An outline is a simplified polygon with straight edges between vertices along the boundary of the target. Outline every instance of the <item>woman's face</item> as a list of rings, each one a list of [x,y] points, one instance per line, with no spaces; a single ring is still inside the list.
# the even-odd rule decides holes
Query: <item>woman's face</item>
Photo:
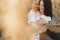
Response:
[[[44,5],[43,1],[40,1],[40,6],[39,4],[40,12],[44,12]]]

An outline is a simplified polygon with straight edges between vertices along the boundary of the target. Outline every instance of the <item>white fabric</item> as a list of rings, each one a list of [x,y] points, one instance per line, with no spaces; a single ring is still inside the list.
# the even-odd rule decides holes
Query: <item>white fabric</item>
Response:
[[[31,22],[36,23],[36,19],[37,21],[36,16],[36,15],[34,11],[32,9],[28,14],[28,21],[29,25]]]

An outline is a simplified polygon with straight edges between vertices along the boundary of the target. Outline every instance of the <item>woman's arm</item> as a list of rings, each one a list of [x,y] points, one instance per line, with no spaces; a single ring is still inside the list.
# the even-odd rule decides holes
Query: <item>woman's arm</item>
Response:
[[[49,22],[45,20],[37,20],[37,24],[43,25],[48,24],[49,24]]]

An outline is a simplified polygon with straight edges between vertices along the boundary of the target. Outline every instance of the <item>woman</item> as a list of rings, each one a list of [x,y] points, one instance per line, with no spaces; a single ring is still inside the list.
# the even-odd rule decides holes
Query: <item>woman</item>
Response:
[[[37,28],[39,28],[39,32],[37,33],[37,36],[33,35],[33,37],[32,37],[33,39],[32,40],[39,40],[38,35],[39,35],[39,33],[42,33],[45,32],[47,30],[47,27],[46,26],[47,24],[49,24],[49,21],[46,21],[46,20],[37,20],[38,18],[37,16],[41,16],[41,15],[44,15],[44,17],[42,18],[47,19],[45,17],[50,17],[48,19],[50,19],[51,20],[52,17],[52,13],[51,10],[48,8],[48,9],[46,8],[46,6],[45,6],[46,4],[44,4],[45,2],[44,2],[45,0],[41,0],[39,1],[39,4],[40,5],[39,8],[40,8],[40,13],[38,12],[38,13],[36,13],[34,12],[35,14],[33,15],[33,13],[31,12],[28,14],[28,22],[29,24],[33,24],[33,26],[37,27],[35,25],[39,26]],[[47,10],[49,10],[49,12],[51,12],[51,13],[48,13]],[[49,4],[49,1],[47,0]],[[49,7],[48,5],[47,7]],[[33,22],[32,19],[33,19]],[[37,15],[37,14],[39,14]],[[42,14],[40,15],[40,14]],[[34,19],[34,18],[36,18]],[[35,20],[35,19],[37,19]],[[34,38],[35,37],[35,38]],[[36,38],[37,38],[37,39]]]
[[[52,5],[51,0],[39,0],[39,2],[40,8],[39,6],[40,10],[39,8],[40,12],[41,13],[44,15],[49,16],[51,17],[51,21],[47,24],[54,23],[55,24],[56,23],[53,18],[52,15]],[[45,33],[43,32],[44,35],[46,33],[52,38],[57,38],[52,35],[56,33],[53,33],[46,27],[47,32],[46,30]],[[53,39],[50,39],[48,36],[47,40],[51,40]]]
[[[52,18],[52,4],[51,4],[51,0],[39,0],[39,7],[40,9],[39,10],[40,10],[40,15],[43,15],[44,18],[46,19],[48,19],[47,21],[46,20],[42,20],[45,21],[45,22],[42,22],[46,24],[45,22],[48,22],[47,24],[49,24]],[[43,26],[44,29],[46,28],[47,29],[47,27],[44,28]],[[47,18],[45,18],[46,16]],[[50,19],[50,20],[49,20]],[[46,31],[46,30],[45,30]]]

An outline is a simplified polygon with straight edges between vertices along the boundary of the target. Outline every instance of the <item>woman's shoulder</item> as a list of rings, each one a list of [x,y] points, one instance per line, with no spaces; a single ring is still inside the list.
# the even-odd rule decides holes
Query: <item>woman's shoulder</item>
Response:
[[[29,15],[35,15],[35,12],[31,9],[28,14]]]

